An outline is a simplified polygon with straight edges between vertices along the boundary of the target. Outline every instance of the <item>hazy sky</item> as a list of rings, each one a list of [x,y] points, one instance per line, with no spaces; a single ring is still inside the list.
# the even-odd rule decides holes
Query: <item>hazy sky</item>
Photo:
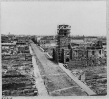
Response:
[[[57,25],[62,24],[72,25],[71,26],[71,35],[82,35],[99,36],[106,35],[106,1],[67,1],[69,2],[63,1],[56,1],[58,2],[52,1],[37,1],[35,2],[2,2],[1,5],[1,26],[2,34],[8,34],[9,32],[12,34],[18,34],[37,35],[55,35],[57,30]]]

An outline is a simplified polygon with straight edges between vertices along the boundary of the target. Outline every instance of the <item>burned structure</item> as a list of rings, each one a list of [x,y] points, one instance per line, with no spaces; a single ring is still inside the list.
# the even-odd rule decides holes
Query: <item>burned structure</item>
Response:
[[[68,63],[71,59],[71,55],[70,40],[70,34],[71,26],[67,25],[59,25],[57,28],[57,45],[56,49],[53,49],[53,60],[55,60],[57,62]]]

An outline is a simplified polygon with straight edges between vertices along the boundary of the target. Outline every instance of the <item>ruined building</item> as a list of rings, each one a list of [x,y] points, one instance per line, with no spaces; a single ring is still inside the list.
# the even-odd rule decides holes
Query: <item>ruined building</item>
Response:
[[[72,51],[72,60],[68,63],[68,67],[69,69],[81,67],[94,66],[105,66],[106,64],[106,57],[104,55],[103,51],[102,42],[100,41],[96,41],[98,42],[92,43],[90,46],[86,45],[88,46],[83,46],[73,47],[71,51]]]
[[[71,26],[67,25],[58,25],[57,30],[57,45],[56,49],[53,49],[53,60],[55,60],[57,62],[68,63],[69,62],[71,58],[71,54],[69,53],[71,53],[70,44],[70,34]]]
[[[57,28],[57,47],[53,49],[53,60],[57,62],[57,63],[60,62],[66,64],[66,63],[68,64],[68,68],[70,69],[80,67],[95,66],[106,65],[106,56],[105,58],[103,48],[102,41],[97,40],[94,42],[83,42],[83,44],[79,44],[78,46],[72,46],[71,43],[70,34],[71,26],[67,25],[59,25]]]

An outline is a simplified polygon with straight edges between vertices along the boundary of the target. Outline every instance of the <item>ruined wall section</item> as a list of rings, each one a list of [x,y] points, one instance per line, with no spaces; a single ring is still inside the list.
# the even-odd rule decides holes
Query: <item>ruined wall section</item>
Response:
[[[81,47],[77,47],[79,48],[72,48],[71,53],[72,53],[71,60],[68,64],[69,69],[81,67],[96,66],[104,66],[108,63],[106,63],[106,58],[100,57],[95,56],[97,55],[91,55],[90,56],[89,51],[87,48]]]

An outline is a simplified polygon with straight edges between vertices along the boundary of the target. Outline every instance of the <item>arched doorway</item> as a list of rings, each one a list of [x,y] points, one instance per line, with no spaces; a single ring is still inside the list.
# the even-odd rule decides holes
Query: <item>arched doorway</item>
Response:
[[[69,62],[69,58],[66,58],[66,62]]]

